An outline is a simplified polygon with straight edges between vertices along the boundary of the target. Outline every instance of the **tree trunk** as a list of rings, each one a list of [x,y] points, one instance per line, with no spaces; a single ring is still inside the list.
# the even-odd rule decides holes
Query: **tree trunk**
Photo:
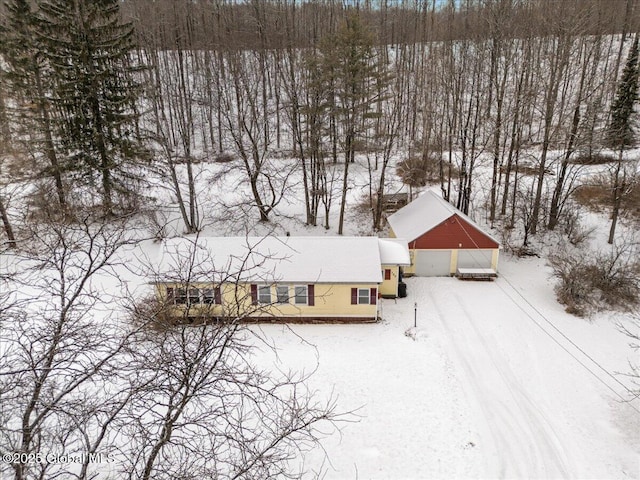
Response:
[[[613,244],[622,198],[622,186],[620,180],[620,170],[622,169],[623,155],[623,149],[620,147],[618,159],[614,176],[614,182],[612,194],[612,221],[609,234],[608,241],[609,244]]]
[[[573,118],[572,127],[566,152],[562,160],[561,166],[557,181],[552,198],[547,228],[552,231],[557,224],[561,213],[561,200],[564,187],[569,160],[574,150],[575,141],[580,120],[580,103],[578,102],[575,109]]]
[[[560,81],[565,71],[568,59],[568,55],[570,51],[571,39],[564,36],[559,36],[556,41],[559,42],[553,52],[554,56],[551,60],[552,63],[548,86],[545,96],[544,134],[543,139],[541,156],[537,179],[537,184],[532,214],[530,230],[530,234],[535,235],[537,232],[537,228],[541,205],[543,188],[546,171],[546,162],[551,140],[552,128]]]
[[[11,248],[16,248],[17,245],[14,233],[2,198],[0,195],[0,216],[2,219],[4,229],[8,239],[8,246]]]
[[[343,230],[345,213],[346,203],[346,199],[348,187],[348,174],[350,161],[347,154],[345,157],[345,165],[344,169],[342,190],[340,211],[339,222],[338,234],[341,235],[343,234]]]
[[[35,78],[38,98],[36,103],[43,127],[43,131],[45,138],[45,154],[51,165],[51,170],[56,186],[56,192],[60,206],[64,208],[66,205],[66,199],[62,180],[61,171],[57,157],[53,141],[51,121],[48,109],[45,102],[40,73],[40,69],[36,67],[35,74]]]

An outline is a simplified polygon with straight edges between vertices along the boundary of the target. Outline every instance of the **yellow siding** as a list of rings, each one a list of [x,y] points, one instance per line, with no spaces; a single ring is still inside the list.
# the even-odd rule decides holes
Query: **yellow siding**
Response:
[[[458,256],[458,250],[454,248],[451,252],[450,271],[448,272],[452,275],[456,274],[457,270]]]
[[[383,275],[383,282],[380,287],[380,291],[381,295],[390,296],[397,296],[398,285],[399,277],[399,267],[396,265],[382,265]],[[384,271],[388,269],[391,270],[391,278],[388,280],[384,280]]]
[[[388,238],[397,238],[392,228],[389,228]]]
[[[294,284],[289,284],[289,304],[276,304],[276,285],[271,285],[272,304],[252,304],[250,284],[228,284],[222,286],[222,305],[199,305],[191,306],[188,315],[193,316],[205,315],[212,316],[247,317],[263,317],[267,318],[272,316],[297,317],[364,317],[375,318],[377,314],[377,305],[364,304],[360,305],[351,305],[351,288],[378,288],[378,284],[314,284],[314,306],[294,304]],[[160,299],[166,299],[166,287],[180,288],[178,284],[163,284],[157,286],[157,293]],[[182,316],[186,307],[182,305],[177,305],[172,308],[171,314]],[[207,284],[194,283],[189,286],[193,288],[212,288]]]
[[[415,274],[415,249],[411,249],[409,250],[410,256],[410,260],[411,264],[412,265],[403,267],[404,274],[408,276],[416,275]]]

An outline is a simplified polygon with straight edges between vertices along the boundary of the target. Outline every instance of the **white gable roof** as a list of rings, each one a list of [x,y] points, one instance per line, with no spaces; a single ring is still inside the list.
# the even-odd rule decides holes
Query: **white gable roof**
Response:
[[[388,222],[394,233],[397,237],[407,238],[409,242],[416,239],[425,233],[431,230],[452,216],[456,214],[465,220],[497,243],[500,243],[485,232],[471,219],[447,201],[443,199],[439,192],[429,190],[387,218]]]
[[[381,263],[384,265],[410,265],[411,263],[407,239],[400,239],[380,238],[378,239]]]
[[[189,281],[233,281],[265,283],[381,283],[382,279],[378,237],[200,237],[196,239],[184,238],[175,238],[165,241],[160,268],[160,281],[185,281],[190,270]]]

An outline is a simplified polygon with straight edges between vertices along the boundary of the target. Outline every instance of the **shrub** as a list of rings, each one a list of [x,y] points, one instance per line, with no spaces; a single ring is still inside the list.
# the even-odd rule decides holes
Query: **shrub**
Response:
[[[590,271],[592,284],[600,293],[600,298],[605,304],[614,308],[625,310],[633,308],[640,301],[640,262],[636,254],[617,248],[606,254],[596,254],[594,268]]]
[[[421,187],[431,183],[436,183],[440,181],[439,171],[441,158],[438,154],[433,153],[428,155],[410,157],[398,163],[396,170],[397,175],[401,178],[404,184],[414,187]]]
[[[576,247],[583,245],[592,235],[595,229],[594,227],[590,228],[587,228],[583,226],[580,220],[580,215],[578,210],[574,209],[566,209],[564,213],[560,217],[559,223],[562,227],[562,231],[572,245]]]
[[[567,312],[579,316],[585,316],[592,312],[610,308],[624,310],[632,310],[640,301],[640,262],[637,251],[626,245],[616,247],[610,252],[587,252],[583,250],[571,250],[564,248],[549,255],[549,261],[553,270],[553,275],[560,280],[555,289],[558,301],[565,306]]]
[[[581,317],[587,315],[591,302],[591,286],[587,273],[590,267],[586,262],[586,256],[571,254],[565,250],[562,250],[549,255],[549,261],[553,270],[554,276],[559,279],[559,283],[555,288],[556,295],[559,302],[564,305],[567,312]]]
[[[214,160],[215,163],[229,163],[234,161],[234,156],[230,153],[226,152],[222,152],[215,157]]]

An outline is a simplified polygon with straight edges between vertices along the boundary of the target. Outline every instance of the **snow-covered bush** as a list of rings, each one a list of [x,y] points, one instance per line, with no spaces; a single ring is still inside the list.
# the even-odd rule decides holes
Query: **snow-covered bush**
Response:
[[[566,312],[579,316],[585,316],[592,312],[609,308],[624,310],[633,309],[640,301],[640,263],[636,246],[632,244],[616,245],[610,252],[585,252],[584,248],[574,249],[563,247],[549,254],[549,260],[554,276],[560,280],[555,289],[558,301],[566,307]]]
[[[579,316],[585,316],[591,303],[592,297],[591,295],[592,291],[588,273],[590,266],[586,257],[567,250],[560,250],[549,255],[549,261],[553,269],[554,276],[559,279],[559,284],[554,288],[559,302],[564,305],[567,312]]]

